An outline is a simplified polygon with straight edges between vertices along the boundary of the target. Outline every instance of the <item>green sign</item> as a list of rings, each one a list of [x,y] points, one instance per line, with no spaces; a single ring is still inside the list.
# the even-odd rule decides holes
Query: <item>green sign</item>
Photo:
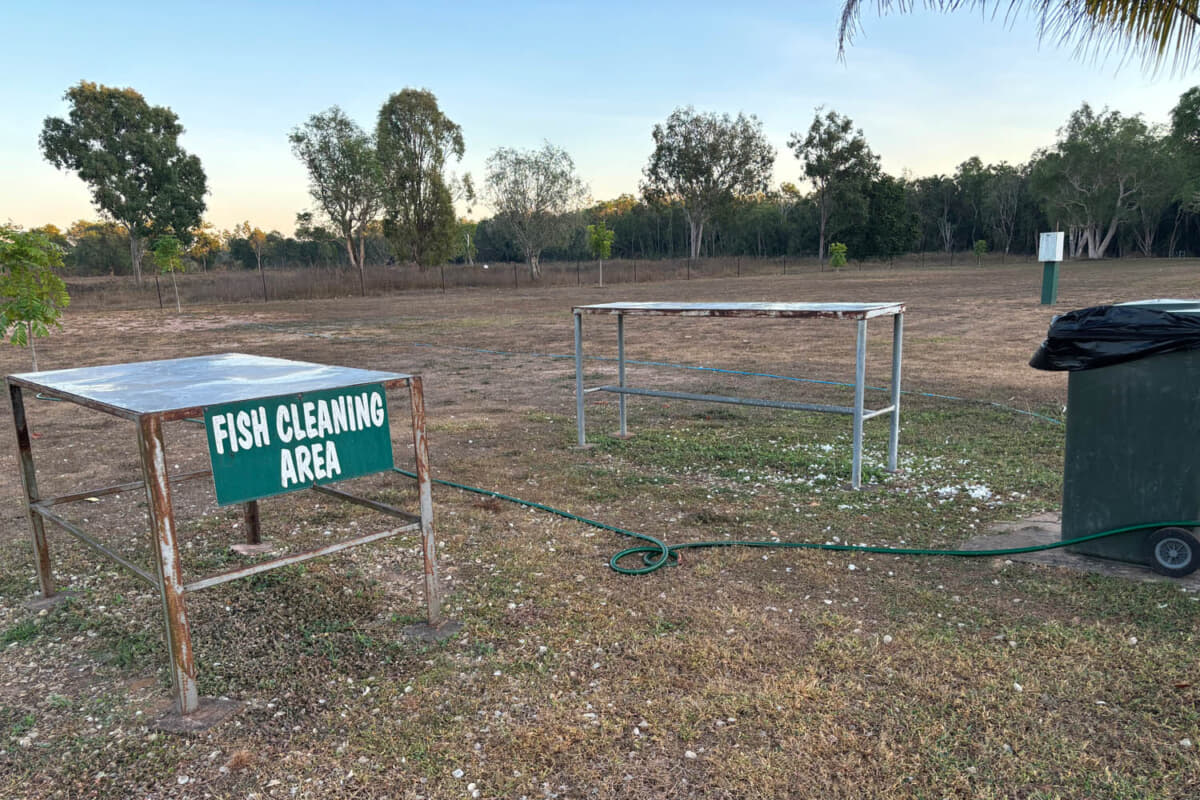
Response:
[[[393,463],[385,390],[381,383],[261,399],[206,407],[205,424],[218,505],[234,504],[392,469]]]

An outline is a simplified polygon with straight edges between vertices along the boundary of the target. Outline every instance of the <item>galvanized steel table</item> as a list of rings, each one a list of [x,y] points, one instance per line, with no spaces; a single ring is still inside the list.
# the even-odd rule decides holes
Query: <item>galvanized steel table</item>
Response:
[[[874,417],[891,414],[888,459],[888,471],[896,471],[897,462],[904,303],[765,303],[743,302],[723,303],[615,302],[574,307],[577,428],[579,446],[586,446],[584,396],[593,392],[610,392],[618,394],[619,436],[627,436],[625,395],[635,395],[853,415],[853,444],[852,487],[859,490],[861,484],[863,422]],[[659,316],[854,320],[857,324],[857,339],[853,406],[835,406],[627,387],[624,346],[624,320],[625,316]],[[586,314],[617,315],[618,384],[584,388],[582,316]],[[892,371],[889,406],[872,410],[864,409],[867,323],[870,318],[893,316]]]
[[[230,711],[230,703],[198,698],[195,667],[185,601],[186,593],[410,531],[421,531],[424,560],[425,592],[429,625],[436,628],[442,621],[433,530],[430,471],[421,377],[414,375],[331,366],[240,354],[207,356],[18,374],[7,376],[41,597],[48,601],[56,595],[44,525],[48,519],[157,589],[162,599],[167,643],[170,654],[177,721],[175,727],[185,729],[204,728]],[[402,519],[406,524],[392,530],[377,532],[256,563],[185,583],[181,568],[170,484],[212,475],[211,469],[169,476],[162,432],[163,422],[199,417],[208,406],[369,385],[409,389],[418,491],[418,514],[413,514],[321,484],[304,487]],[[135,422],[143,480],[55,497],[42,497],[39,493],[23,394],[26,389]],[[54,510],[60,505],[142,488],[146,490],[154,563],[153,574],[108,547]],[[257,500],[243,504],[250,543],[259,539]]]

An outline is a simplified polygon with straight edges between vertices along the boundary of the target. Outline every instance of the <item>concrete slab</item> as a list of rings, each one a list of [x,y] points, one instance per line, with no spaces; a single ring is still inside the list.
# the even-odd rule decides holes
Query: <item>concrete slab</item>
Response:
[[[436,627],[423,623],[406,626],[403,630],[404,635],[408,637],[431,643],[440,642],[454,636],[462,630],[463,623],[455,621],[445,621]]]
[[[199,708],[190,715],[182,715],[172,708],[157,718],[153,724],[154,728],[163,732],[181,734],[195,733],[207,730],[242,710],[245,706],[243,702],[222,698],[205,698],[200,699]]]
[[[1065,547],[1051,550],[1006,556],[1015,562],[1028,563],[1112,576],[1137,581],[1166,581],[1193,591],[1200,591],[1200,570],[1182,578],[1171,578],[1158,574],[1148,567],[1069,552]],[[1020,521],[999,523],[989,527],[988,533],[973,538],[961,545],[964,550],[981,550],[1017,548],[1051,543],[1061,541],[1061,516],[1056,513],[1042,513]]]

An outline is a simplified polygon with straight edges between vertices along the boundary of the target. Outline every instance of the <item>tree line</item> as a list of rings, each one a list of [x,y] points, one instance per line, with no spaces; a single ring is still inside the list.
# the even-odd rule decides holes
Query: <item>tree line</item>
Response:
[[[588,226],[605,225],[611,257],[645,259],[742,255],[827,257],[835,241],[854,259],[889,258],[913,252],[1032,254],[1040,230],[1066,230],[1071,258],[1125,255],[1161,256],[1200,252],[1200,86],[1183,93],[1165,125],[1151,125],[1139,115],[1081,105],[1058,131],[1056,139],[1019,165],[967,158],[950,174],[919,177],[886,174],[861,129],[835,110],[817,109],[808,127],[791,132],[787,145],[791,158],[779,158],[755,115],[730,115],[679,108],[651,131],[653,147],[636,194],[593,202],[568,153],[548,142],[536,149],[497,148],[488,158],[478,197],[471,175],[450,172],[466,151],[463,134],[428,90],[404,89],[382,103],[372,130],[363,129],[336,106],[312,116],[288,134],[289,145],[307,171],[313,207],[298,213],[292,236],[245,224],[220,232],[202,220],[208,184],[199,160],[177,144],[183,129],[171,109],[148,105],[138,92],[83,82],[67,90],[69,115],[45,120],[40,140],[45,158],[87,181],[102,220],[38,229],[64,250],[63,268],[77,274],[133,274],[140,282],[142,257],[168,237],[193,267],[232,266],[259,269],[269,266],[348,268],[356,271],[364,292],[366,264],[397,263],[426,267],[449,262],[525,261],[536,280],[542,259],[579,260],[599,255]],[[493,213],[477,222],[455,216],[455,204],[471,207],[481,198]],[[797,180],[771,185],[774,172],[791,172]]]

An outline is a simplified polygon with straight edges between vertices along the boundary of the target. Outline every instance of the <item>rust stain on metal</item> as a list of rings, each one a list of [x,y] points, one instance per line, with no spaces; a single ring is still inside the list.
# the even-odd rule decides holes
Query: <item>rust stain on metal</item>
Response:
[[[432,521],[432,495],[429,452],[426,434],[426,417],[422,379],[418,376],[412,376],[409,382],[412,424],[421,523],[426,599],[429,625],[435,627],[441,623],[441,599],[436,557],[436,546]]]
[[[417,529],[418,525],[414,524],[344,540],[310,550],[295,553],[216,574],[190,582],[183,587],[186,591],[196,591],[282,567],[292,565],[354,547],[394,536],[399,533]]]
[[[21,387],[9,381],[9,387],[21,469],[21,481],[26,500],[26,508],[30,526],[40,590],[43,599],[49,599],[55,595],[50,558],[43,520],[34,507],[39,500],[35,469],[32,452],[32,446],[25,412]]]
[[[349,503],[372,509],[391,516],[406,520],[412,523],[419,523],[420,517],[404,511],[388,504],[365,498],[324,485],[310,487],[312,491],[334,497]]]
[[[261,530],[259,505],[256,499],[243,504],[243,513],[247,536],[247,544],[256,545],[261,544]]]
[[[211,724],[208,713],[212,701],[199,699],[185,597],[188,592],[419,529],[422,535],[423,565],[429,625],[443,626],[433,524],[432,485],[422,379],[408,374],[354,369],[235,354],[21,374],[8,377],[24,489],[42,593],[47,599],[55,595],[43,520],[55,522],[89,546],[153,585],[160,593],[173,680],[174,702],[183,729],[199,729]],[[369,383],[380,384],[387,390],[408,387],[410,394],[419,501],[419,515],[329,487],[315,487],[317,491],[397,517],[407,523],[397,528],[361,536],[184,583],[170,488],[172,483],[211,475],[209,469],[171,476],[167,468],[162,430],[164,422],[201,415],[206,404],[351,387]],[[39,497],[33,455],[22,396],[23,387],[136,422],[143,480],[43,499]],[[146,490],[155,574],[135,565],[51,509],[57,505],[138,489]],[[248,537],[251,543],[261,540],[258,502],[243,505]]]
[[[47,509],[43,508],[39,510],[41,516],[55,523],[98,553],[120,565],[155,589],[160,585],[157,578],[138,565],[129,560],[92,537],[69,520]]]
[[[94,489],[66,495],[62,495],[43,499],[34,504],[37,509],[46,508],[57,505],[71,503],[94,497],[100,497],[144,488],[144,481],[134,481],[113,486]],[[178,474],[170,476],[169,481],[174,483],[203,478],[211,476],[211,470],[200,470],[191,472]]]
[[[193,654],[184,596],[185,590],[179,561],[174,518],[163,443],[161,419],[154,415],[146,415],[141,419],[139,427],[139,444],[149,507],[151,532],[155,539],[160,594],[162,599],[177,705],[181,714],[190,714],[198,708],[199,703]]]

